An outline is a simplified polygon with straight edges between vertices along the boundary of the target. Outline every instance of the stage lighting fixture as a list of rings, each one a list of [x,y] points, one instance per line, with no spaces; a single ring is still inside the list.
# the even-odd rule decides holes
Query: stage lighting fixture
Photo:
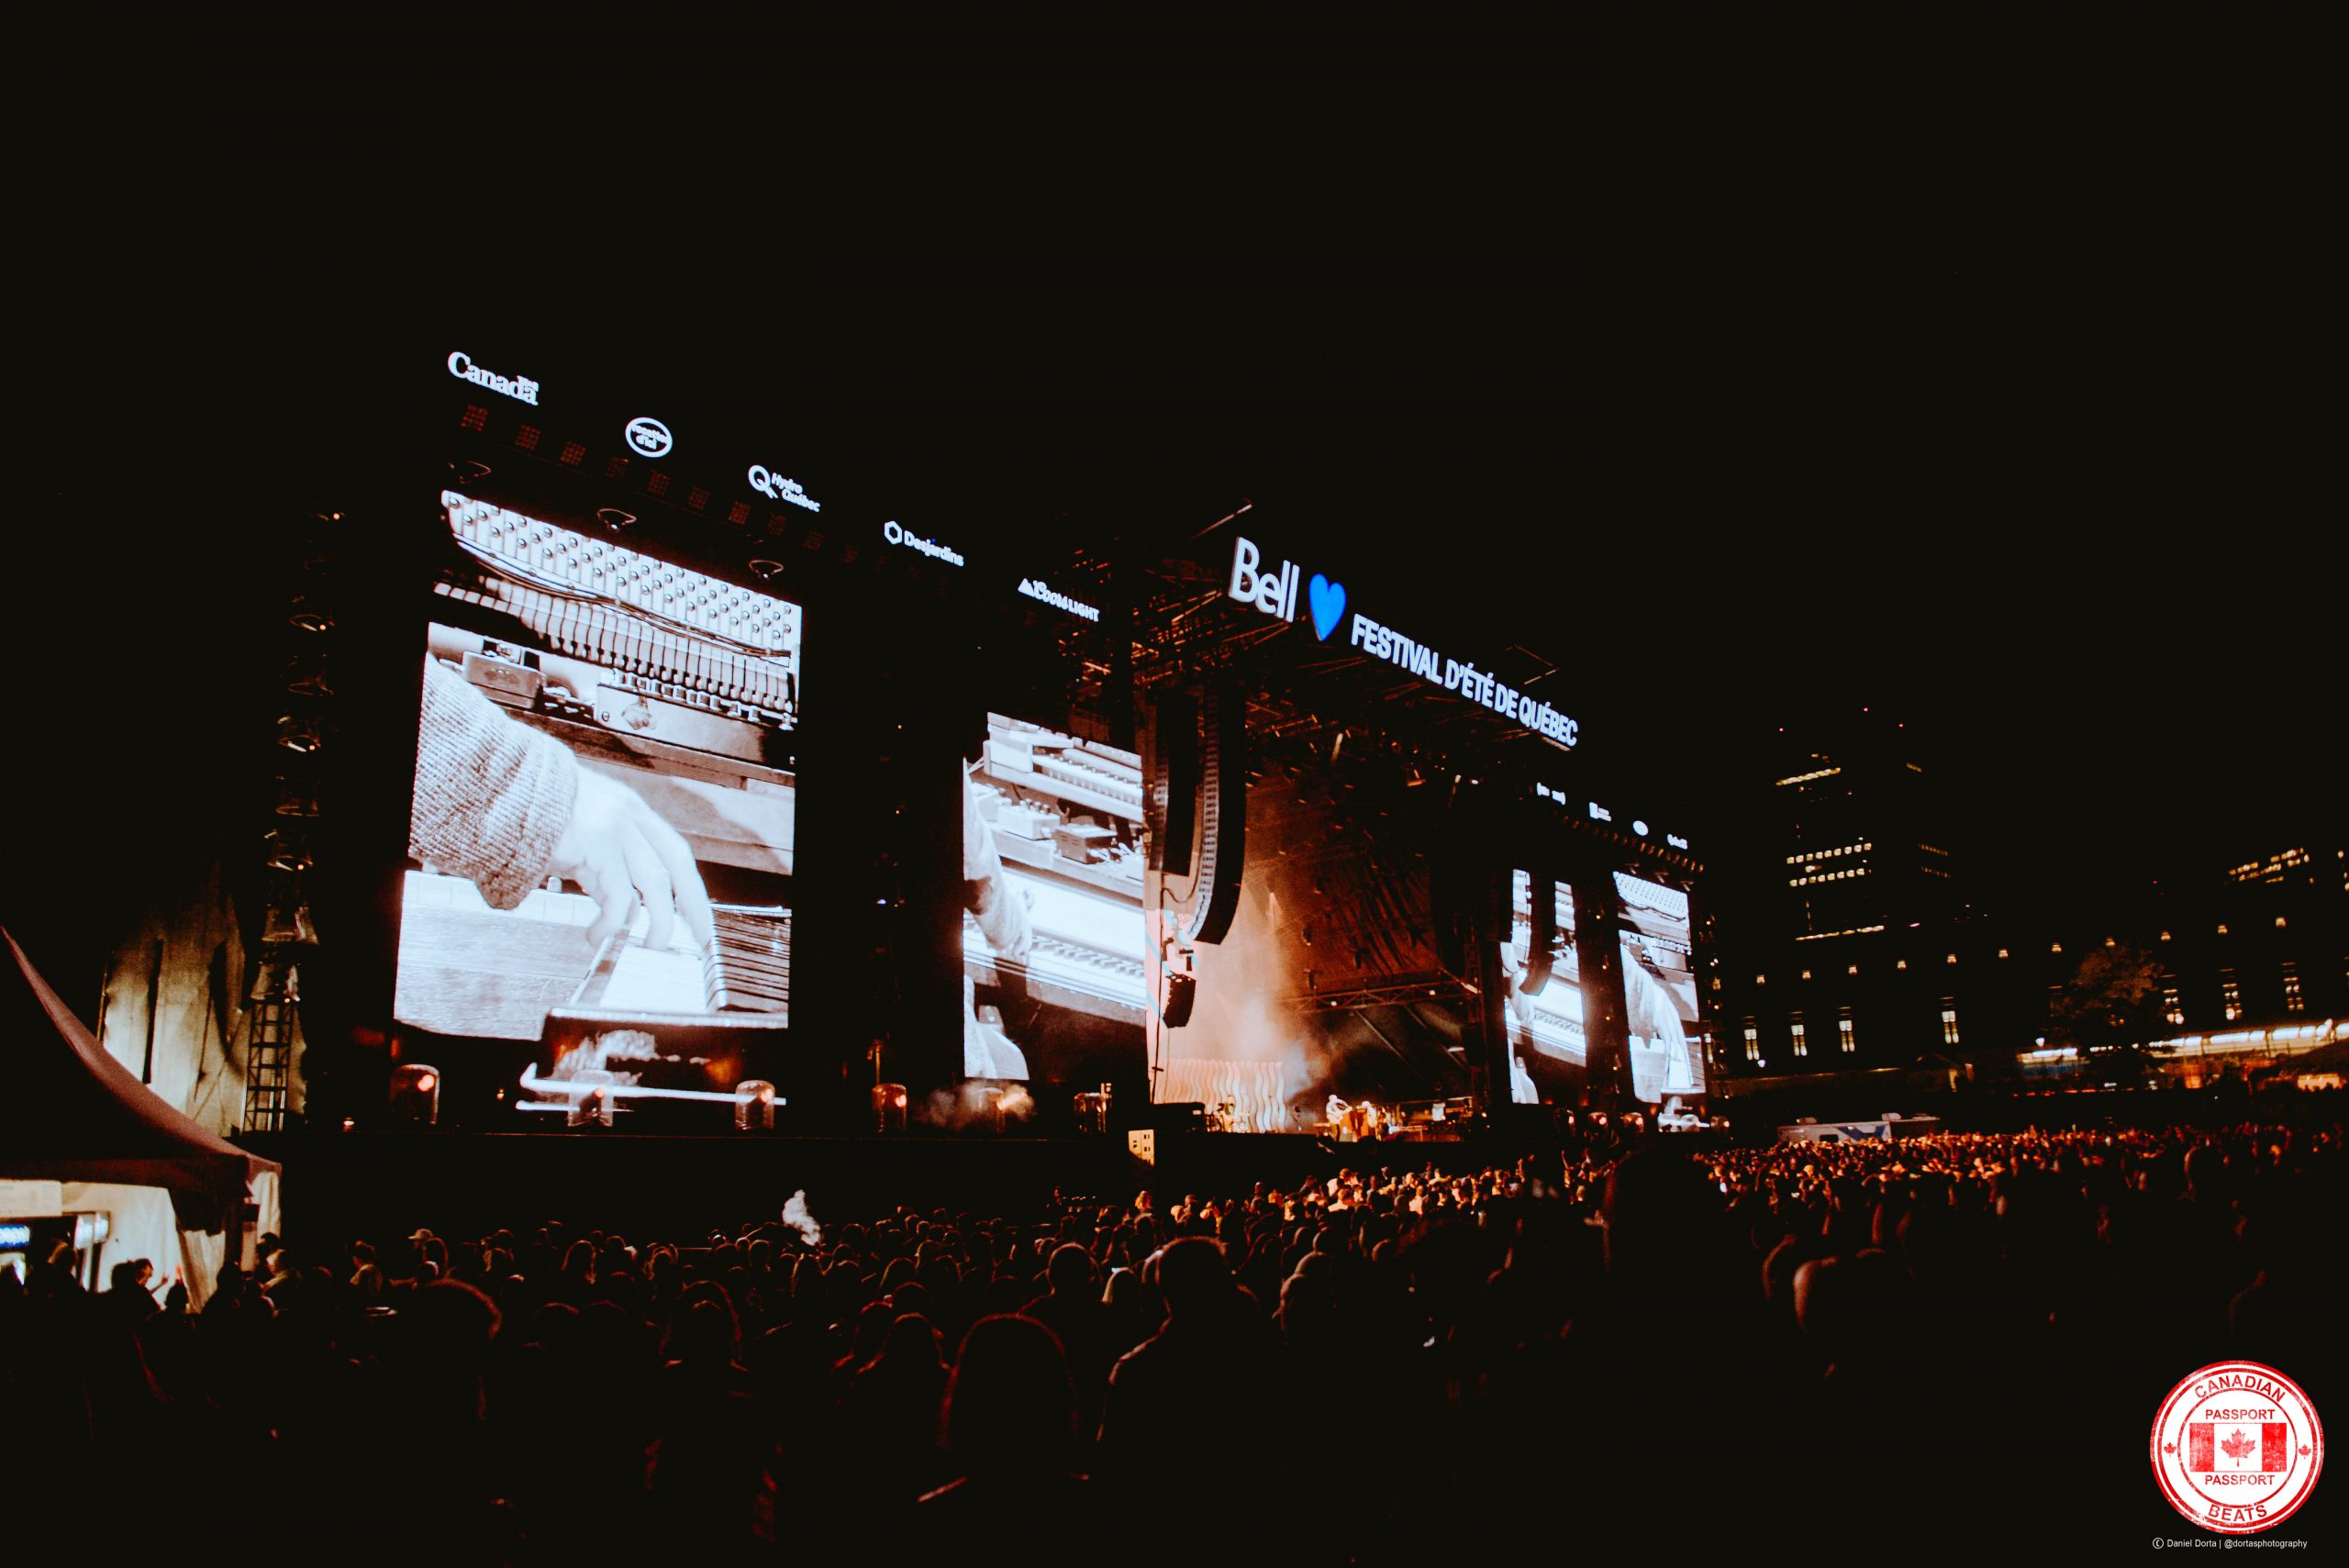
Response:
[[[736,1085],[734,1117],[737,1130],[770,1130],[774,1125],[775,1108],[779,1101],[773,1083],[761,1080],[744,1080]]]
[[[323,658],[314,654],[289,660],[286,668],[286,689],[291,695],[313,698],[324,698],[332,695],[332,688]]]
[[[429,1127],[436,1124],[440,1075],[435,1066],[420,1063],[403,1063],[394,1069],[390,1079],[390,1107],[394,1120]]]
[[[609,506],[597,509],[596,517],[608,530],[617,533],[633,525],[638,519],[636,516],[619,508]]]
[[[304,594],[292,600],[288,609],[288,623],[297,629],[313,633],[322,633],[333,628],[335,617],[320,597]]]
[[[301,818],[316,818],[319,814],[317,784],[310,782],[280,775],[276,780],[279,795],[273,812],[280,817]]]
[[[609,1073],[599,1071],[579,1073],[575,1082],[591,1085],[586,1093],[572,1097],[566,1110],[566,1125],[572,1129],[598,1125],[609,1129],[613,1124],[616,1106],[610,1089],[611,1078]]]
[[[289,945],[317,946],[317,939],[306,904],[301,900],[297,885],[273,890],[261,937],[264,947]],[[284,983],[288,995],[292,995],[295,980],[294,971],[286,970]],[[263,984],[270,966],[262,966]]]
[[[288,750],[304,754],[315,753],[323,744],[323,730],[319,720],[312,716],[297,714],[282,715],[277,723],[277,743]]]
[[[315,863],[299,833],[280,829],[272,829],[264,835],[265,864],[275,870],[297,873],[310,870]]]
[[[908,1098],[907,1090],[903,1084],[881,1083],[875,1084],[872,1092],[872,1102],[877,1133],[887,1135],[902,1134],[906,1129]]]
[[[783,562],[770,558],[752,558],[747,564],[749,571],[763,581],[771,581],[782,573],[785,569]]]

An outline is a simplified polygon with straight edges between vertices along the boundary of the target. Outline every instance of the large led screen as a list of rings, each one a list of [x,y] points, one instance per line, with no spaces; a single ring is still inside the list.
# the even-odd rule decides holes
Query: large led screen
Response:
[[[1510,933],[1502,948],[1503,1010],[1508,1048],[1511,1102],[1520,1104],[1572,1103],[1579,1097],[1586,1058],[1581,978],[1575,940],[1575,913],[1571,887],[1563,881],[1540,884],[1552,896],[1548,929],[1536,936],[1535,881],[1524,869],[1512,872]]]
[[[1688,895],[1684,892],[1618,872],[1613,878],[1621,906],[1620,933],[1629,1045],[1634,1095],[1644,1103],[1666,1106],[1674,1098],[1693,1099],[1706,1092],[1692,950]]]
[[[979,754],[965,764],[963,852],[964,1071],[970,1078],[1047,1081],[1086,1087],[1133,1075],[1141,1065],[1148,991],[1142,965],[1141,762],[1136,753],[991,712]]]
[[[451,1036],[539,1040],[550,1009],[567,1006],[663,1016],[727,1013],[787,1018],[801,611],[797,605],[693,571],[661,557],[452,492],[441,495],[448,536],[428,634],[394,1009],[402,1023]]]

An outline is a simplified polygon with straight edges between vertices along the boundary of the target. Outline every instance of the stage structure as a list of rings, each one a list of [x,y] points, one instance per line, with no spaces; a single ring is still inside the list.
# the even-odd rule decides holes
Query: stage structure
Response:
[[[1701,1114],[1708,1033],[1698,1005],[1698,933],[1688,894],[1701,869],[1683,828],[1600,806],[1584,724],[1560,671],[1524,648],[1441,649],[1413,634],[1411,606],[1351,597],[1340,561],[1307,561],[1275,543],[1265,509],[1251,508],[1203,531],[1186,551],[1155,556],[1137,597],[1135,683],[1146,713],[1144,765],[1169,841],[1151,846],[1146,892],[1161,988],[1152,1024],[1152,1072],[1161,1102],[1199,1102],[1208,1125],[1239,1130],[1431,1137],[1509,1106],[1637,1108],[1693,1123]],[[1245,851],[1231,855],[1211,828],[1240,805]]]
[[[910,1126],[1060,1126],[1145,1109],[1141,780],[1128,673],[1130,648],[1106,550],[1068,528],[1033,548],[893,484],[884,442],[784,437],[774,420],[483,338],[420,354],[408,373],[433,415],[432,483],[401,452],[336,497],[342,570],[376,603],[337,636],[342,744],[325,764],[339,796],[339,891],[318,913],[348,1041],[315,1059],[373,1063],[341,1076],[331,1115],[362,1128],[380,1118],[400,1063],[433,1064],[441,1128],[731,1128],[744,1084],[768,1084],[784,1130],[859,1126],[875,1077],[907,1085]]]
[[[1571,675],[1519,645],[1442,648],[1415,605],[1343,587],[1349,566],[1282,546],[1280,504],[1241,507],[1219,521],[974,491],[910,491],[881,437],[821,439],[798,421],[639,384],[484,337],[440,345],[408,367],[434,419],[430,461],[353,476],[341,544],[357,581],[407,587],[346,608],[337,632],[336,889],[313,889],[339,1062],[329,1124],[380,1125],[395,1068],[431,1068],[440,1130],[869,1131],[874,1084],[904,1085],[907,1132],[1110,1133],[1177,1116],[1226,1130],[1345,1139],[1442,1137],[1515,1106],[1700,1107],[1707,1082],[1701,866],[1682,827],[1598,806],[1605,734],[1585,729]]]

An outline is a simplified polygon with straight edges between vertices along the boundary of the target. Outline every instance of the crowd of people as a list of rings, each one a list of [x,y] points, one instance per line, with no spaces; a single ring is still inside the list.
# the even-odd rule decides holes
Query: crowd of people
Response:
[[[2008,1497],[2143,1496],[2160,1534],[2143,1436],[2158,1399],[2189,1370],[2232,1353],[2288,1370],[2321,1402],[2339,1363],[2325,1291],[2343,1166],[2341,1129],[2038,1132],[1690,1152],[1672,1142],[1549,1152],[1470,1173],[1397,1164],[1344,1169],[1293,1187],[1053,1202],[1032,1213],[986,1217],[943,1207],[859,1216],[845,1194],[802,1216],[696,1237],[634,1236],[548,1222],[474,1236],[269,1237],[260,1269],[227,1271],[199,1314],[131,1268],[85,1295],[64,1262],[0,1277],[0,1403],[28,1477],[104,1481],[138,1507],[100,1526],[231,1524],[257,1507],[296,1555],[423,1552],[464,1561],[593,1561],[657,1548],[728,1560],[845,1542],[876,1554],[997,1550],[1022,1559],[1225,1556],[1375,1561],[1497,1547],[1498,1529],[1681,1544],[1732,1539],[1764,1522],[1989,1537],[2014,1521]]]

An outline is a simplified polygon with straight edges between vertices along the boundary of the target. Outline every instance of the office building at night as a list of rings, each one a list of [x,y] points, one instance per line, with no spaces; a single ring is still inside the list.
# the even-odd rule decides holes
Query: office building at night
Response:
[[[2349,860],[2333,833],[2252,845],[2222,864],[2067,916],[2031,907],[1985,908],[1968,898],[1952,812],[1901,726],[1867,719],[1796,734],[1747,789],[1743,864],[1726,867],[1710,990],[1714,1006],[1716,1080],[1729,1089],[1901,1070],[1920,1084],[2008,1078],[2134,1084],[2152,1074],[2192,1087],[2213,1075],[2210,1058],[2276,1063],[2332,1041],[2349,1013]]]

